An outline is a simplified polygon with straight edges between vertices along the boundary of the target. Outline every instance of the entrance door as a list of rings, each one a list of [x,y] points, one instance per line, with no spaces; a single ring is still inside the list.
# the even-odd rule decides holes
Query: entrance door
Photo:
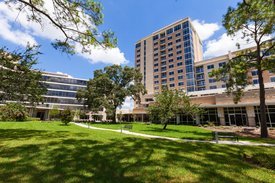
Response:
[[[230,114],[228,115],[229,117],[229,121],[230,125],[236,125],[236,119],[235,114]]]

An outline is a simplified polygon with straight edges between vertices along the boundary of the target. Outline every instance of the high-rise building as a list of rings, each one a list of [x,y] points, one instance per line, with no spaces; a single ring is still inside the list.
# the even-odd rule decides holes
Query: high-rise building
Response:
[[[189,18],[185,18],[163,28],[140,40],[136,43],[135,52],[135,64],[140,70],[143,75],[143,81],[148,93],[141,97],[141,103],[136,103],[133,112],[137,121],[147,121],[148,117],[146,109],[154,100],[154,95],[161,92],[161,86],[165,85],[172,89],[184,90],[191,98],[192,102],[198,104],[207,111],[203,116],[198,116],[195,120],[187,116],[179,115],[174,119],[174,123],[185,123],[189,124],[209,122],[209,121],[224,125],[241,125],[254,126],[259,125],[260,118],[259,115],[259,106],[258,75],[256,70],[248,71],[249,79],[252,85],[247,88],[243,98],[238,104],[234,103],[232,98],[225,93],[226,84],[221,81],[217,82],[214,78],[209,77],[209,73],[214,69],[221,67],[237,54],[237,52],[229,52],[228,54],[205,60],[202,57],[202,44]],[[266,88],[267,108],[267,122],[268,126],[275,126],[275,73],[268,71],[264,71],[263,75]]]

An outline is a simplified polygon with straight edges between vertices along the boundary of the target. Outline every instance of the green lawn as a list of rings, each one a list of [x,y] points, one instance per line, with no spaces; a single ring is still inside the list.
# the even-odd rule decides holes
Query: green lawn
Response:
[[[264,153],[268,154],[272,157],[269,161],[274,161],[275,153],[275,147],[254,147],[221,145],[200,143],[184,143],[154,139],[148,139],[130,136],[114,132],[92,130],[79,127],[72,124],[68,126],[64,126],[60,123],[34,122],[0,122],[0,182],[115,182],[218,182],[271,182],[275,180],[275,170],[266,169],[247,163],[242,160],[242,154]]]
[[[136,123],[130,123],[133,125],[133,129],[131,129],[131,131],[136,132],[153,135],[156,135],[170,137],[186,139],[207,140],[211,140],[212,138],[212,131],[208,130],[194,126],[182,125],[168,125],[166,130],[163,130],[163,125],[158,124],[154,124]],[[117,129],[122,129],[120,128],[126,124],[122,124],[98,123],[93,123],[92,126],[104,128]]]
[[[147,125],[149,124],[134,122],[136,123],[130,123],[133,125],[133,129],[130,131],[136,132],[153,135],[163,136],[170,137],[186,139],[201,140],[212,140],[212,131],[205,129],[201,127],[184,125],[174,125],[172,124],[168,125],[166,130],[163,130],[163,125],[159,124],[153,124]],[[275,140],[270,138],[266,139],[249,137],[239,137],[240,140],[250,141],[260,143],[268,143],[275,144]],[[123,126],[126,124],[122,124],[116,123],[118,124],[102,123],[93,123],[92,126],[103,128],[114,129],[119,129]]]

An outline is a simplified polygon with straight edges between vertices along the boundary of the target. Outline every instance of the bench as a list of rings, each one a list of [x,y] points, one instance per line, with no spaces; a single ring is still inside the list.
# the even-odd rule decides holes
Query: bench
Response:
[[[237,141],[239,140],[237,135],[235,133],[231,132],[222,132],[214,131],[212,132],[213,138],[214,141],[215,139],[217,144],[219,142],[217,141],[221,138],[234,139]]]
[[[121,133],[123,128],[124,129],[131,130],[133,127],[133,125],[129,124],[127,124],[121,127]]]

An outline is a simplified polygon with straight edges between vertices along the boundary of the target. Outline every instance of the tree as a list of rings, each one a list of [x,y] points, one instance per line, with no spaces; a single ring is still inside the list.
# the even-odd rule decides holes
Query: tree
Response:
[[[23,121],[27,120],[28,114],[27,109],[22,105],[18,103],[9,103],[2,106],[0,108],[0,120],[5,121]]]
[[[200,109],[198,104],[192,104],[189,97],[183,92],[182,91],[174,90],[170,90],[166,87],[168,86],[163,86],[162,91],[160,94],[156,95],[155,99],[155,103],[149,106],[148,109],[149,114],[151,120],[157,120],[159,119],[164,126],[163,129],[167,129],[166,128],[170,119],[174,118],[178,114],[183,114],[191,116],[194,118],[197,117],[195,116],[202,113],[202,109]]]
[[[247,74],[250,69],[256,69],[258,72],[260,104],[261,137],[265,138],[268,137],[268,133],[266,121],[266,113],[265,90],[263,76],[263,72],[267,70],[274,70],[275,66],[274,53],[274,38],[267,40],[266,38],[274,33],[275,27],[275,21],[274,4],[272,0],[250,0],[250,1],[239,3],[236,8],[229,7],[227,12],[223,18],[223,26],[226,28],[228,35],[235,35],[237,32],[242,31],[243,37],[247,42],[254,42],[257,47],[245,51],[241,51],[222,68],[213,72],[210,76],[216,76],[218,80],[224,80],[226,83],[228,93],[232,93],[234,97],[234,102],[237,103],[243,95],[244,90],[247,85],[250,84],[249,79]],[[241,47],[238,43],[237,47]]]
[[[62,111],[61,112],[61,122],[65,124],[66,125],[73,120],[73,114],[71,110],[70,109],[66,109]]]
[[[41,82],[42,77],[41,72],[37,70],[33,70],[33,66],[37,63],[37,56],[39,53],[36,47],[27,47],[25,51],[21,52],[18,51],[10,52],[5,48],[0,49],[0,93],[0,101],[4,103],[7,101],[13,101],[25,103],[30,103],[28,104],[33,105],[43,101],[42,95],[46,92],[46,89]]]
[[[72,54],[76,52],[76,47],[79,46],[81,47],[83,52],[91,52],[91,49],[95,46],[101,46],[105,48],[111,48],[116,46],[117,39],[114,37],[114,33],[110,31],[105,31],[101,33],[98,32],[97,27],[103,23],[102,4],[93,0],[33,0],[5,0],[6,3],[12,7],[17,9],[19,15],[24,13],[28,21],[39,23],[41,27],[46,26],[50,26],[47,24],[50,24],[56,28],[62,33],[62,37],[52,43],[53,47],[67,53]]]
[[[123,67],[118,65],[106,66],[103,70],[96,70],[94,73],[94,78],[90,79],[85,90],[79,90],[76,97],[80,100],[84,100],[84,105],[87,105],[92,112],[97,112],[104,107],[106,109],[106,113],[111,115],[113,123],[116,123],[116,112],[117,108],[121,106],[127,97],[132,97],[136,101],[140,101],[140,94],[145,94],[146,91],[145,88],[141,82],[142,80],[142,75],[138,69],[132,68],[127,66]]]
[[[53,120],[60,119],[60,110],[58,110],[58,107],[54,106],[53,109],[52,108],[49,112],[50,119],[52,120],[55,119]]]

